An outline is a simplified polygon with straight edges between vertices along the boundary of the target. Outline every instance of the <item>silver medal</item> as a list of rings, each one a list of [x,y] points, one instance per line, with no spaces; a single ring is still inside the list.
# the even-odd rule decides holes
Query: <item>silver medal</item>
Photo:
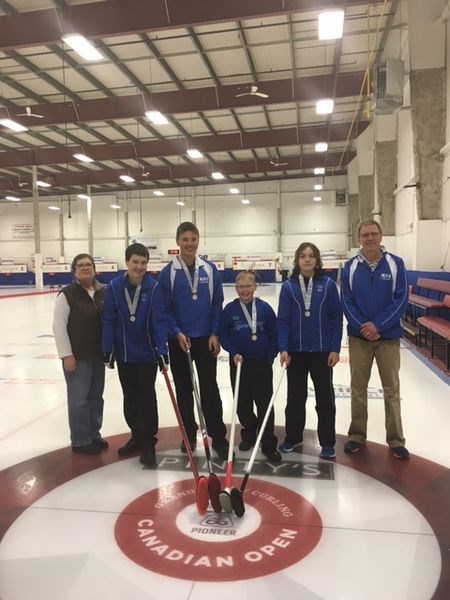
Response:
[[[311,314],[309,310],[306,310],[304,314],[305,314],[305,317],[310,317]]]
[[[251,336],[251,339],[254,341],[258,340],[257,339],[257,334],[256,336],[255,334]]]
[[[133,315],[130,316],[130,321],[133,322],[136,320],[136,317]]]
[[[192,298],[195,302],[198,298],[197,294],[193,294],[192,297]]]

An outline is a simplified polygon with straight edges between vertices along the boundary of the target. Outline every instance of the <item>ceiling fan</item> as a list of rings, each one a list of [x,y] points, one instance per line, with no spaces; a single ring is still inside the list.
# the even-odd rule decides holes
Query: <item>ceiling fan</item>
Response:
[[[267,98],[270,96],[266,93],[257,91],[259,90],[257,85],[251,85],[249,91],[237,94],[236,95],[235,97],[252,96],[257,96],[263,98]]]
[[[278,157],[274,158],[276,159],[271,159],[270,162],[271,165],[277,167],[284,166],[288,165],[288,162],[280,162],[280,158]]]
[[[43,115],[37,114],[38,113],[33,113],[31,107],[26,105],[25,110],[27,112],[23,113],[19,113],[15,116],[31,117],[38,118],[43,118]]]

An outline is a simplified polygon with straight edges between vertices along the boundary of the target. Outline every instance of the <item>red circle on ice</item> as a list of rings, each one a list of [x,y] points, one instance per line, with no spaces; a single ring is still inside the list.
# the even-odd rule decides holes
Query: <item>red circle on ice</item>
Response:
[[[156,488],[136,499],[123,510],[116,521],[115,536],[118,545],[124,554],[136,563],[147,569],[163,575],[184,580],[201,581],[232,581],[257,578],[279,571],[299,562],[312,551],[319,541],[322,533],[322,522],[317,510],[304,498],[291,490],[264,480],[253,479],[244,492],[246,513],[241,520],[234,515],[209,511],[206,515],[198,515],[195,506],[195,488],[191,479]],[[183,527],[178,523],[183,519]]]

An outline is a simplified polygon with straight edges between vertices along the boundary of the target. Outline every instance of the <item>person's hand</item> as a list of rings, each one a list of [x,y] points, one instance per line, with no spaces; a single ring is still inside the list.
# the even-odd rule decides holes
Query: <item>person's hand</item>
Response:
[[[74,372],[76,369],[76,361],[75,356],[72,355],[62,358],[63,362],[63,369],[68,372]]]
[[[281,366],[286,365],[284,366],[288,367],[291,361],[291,358],[287,351],[284,351],[280,353],[280,362]]]
[[[340,359],[339,357],[339,353],[335,352],[330,352],[328,356],[328,366],[332,368],[333,367],[338,363]]]
[[[218,338],[216,335],[212,335],[209,337],[208,344],[208,348],[211,353],[216,357],[220,352],[221,348]]]
[[[158,356],[158,365],[161,372],[166,371],[168,370],[169,360],[169,358],[167,354],[162,355]]]
[[[240,362],[242,365],[243,359],[243,357],[239,354],[237,354],[233,356],[233,361],[236,367]]]
[[[105,366],[110,369],[114,369],[115,358],[113,352],[108,352],[110,353],[103,353],[102,356],[102,360]]]
[[[177,339],[180,347],[185,353],[189,350],[191,346],[189,338],[186,336],[181,332],[177,335]]]
[[[361,327],[360,331],[364,338],[368,340],[369,341],[375,341],[381,337],[375,325],[371,322],[365,322]]]

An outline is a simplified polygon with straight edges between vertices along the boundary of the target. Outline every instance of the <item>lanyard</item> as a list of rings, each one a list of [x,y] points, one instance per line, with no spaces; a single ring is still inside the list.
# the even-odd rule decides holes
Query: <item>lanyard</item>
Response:
[[[247,305],[240,301],[241,308],[248,324],[251,329],[252,334],[251,339],[256,342],[257,338],[256,332],[257,330],[257,318],[256,303],[255,298],[253,298],[252,305],[252,309],[251,318],[248,310]]]
[[[191,289],[192,297],[194,301],[198,298],[197,292],[199,280],[199,267],[196,260],[194,276],[193,282],[191,275],[187,266],[184,260],[178,257],[178,259],[186,276],[189,285]]]
[[[134,322],[136,319],[135,315],[138,303],[141,290],[141,283],[139,283],[136,288],[133,300],[132,302],[128,290],[125,286],[125,297],[129,311],[130,315],[130,322]]]
[[[312,293],[313,289],[313,277],[310,277],[306,288],[304,278],[300,273],[299,278],[300,289],[304,303],[305,309],[304,315],[309,318],[311,314],[310,308],[311,306]]]

